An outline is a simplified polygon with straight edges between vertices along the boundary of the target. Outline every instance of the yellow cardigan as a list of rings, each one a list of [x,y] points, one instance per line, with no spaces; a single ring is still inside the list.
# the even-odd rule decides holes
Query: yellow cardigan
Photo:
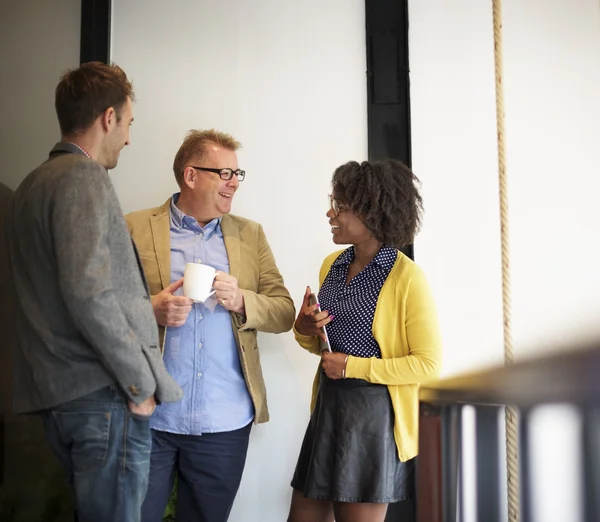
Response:
[[[372,383],[387,385],[395,414],[394,434],[400,460],[405,462],[418,454],[419,384],[438,378],[441,361],[441,341],[436,310],[428,284],[420,267],[399,251],[398,257],[383,286],[378,299],[371,331],[379,345],[382,358],[365,358],[350,356],[347,362],[346,377],[362,379]],[[299,334],[294,328],[295,338],[303,348],[316,355],[320,355],[318,337]],[[321,286],[333,263],[343,251],[338,251],[325,258],[320,271],[319,282]],[[311,412],[314,408],[320,375],[318,370],[313,385]]]

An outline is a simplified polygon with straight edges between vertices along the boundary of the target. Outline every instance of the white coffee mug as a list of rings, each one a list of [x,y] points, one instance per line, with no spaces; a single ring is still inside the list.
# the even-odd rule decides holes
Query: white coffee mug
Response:
[[[185,296],[197,302],[204,303],[215,291],[212,287],[215,278],[216,272],[215,268],[204,264],[194,263],[187,263],[185,267],[184,275],[183,292]]]

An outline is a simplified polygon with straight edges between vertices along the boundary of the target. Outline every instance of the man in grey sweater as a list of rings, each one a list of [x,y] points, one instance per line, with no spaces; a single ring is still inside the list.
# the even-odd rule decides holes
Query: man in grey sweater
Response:
[[[90,62],[65,74],[56,88],[55,103],[62,139],[51,151],[49,159],[27,176],[15,192],[9,213],[7,232],[10,265],[17,297],[17,340],[14,353],[14,406],[17,413],[41,413],[49,441],[65,469],[75,492],[79,522],[139,522],[140,508],[147,489],[151,443],[149,420],[158,401],[171,402],[182,398],[182,391],[165,370],[159,347],[158,332],[145,278],[107,170],[116,167],[121,149],[129,143],[129,128],[132,121],[133,87],[120,67]]]

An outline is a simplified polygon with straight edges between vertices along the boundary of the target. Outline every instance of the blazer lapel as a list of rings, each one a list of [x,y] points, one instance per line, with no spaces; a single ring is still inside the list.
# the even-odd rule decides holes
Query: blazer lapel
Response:
[[[239,280],[241,268],[240,249],[240,235],[238,227],[228,215],[224,215],[221,221],[221,228],[224,238],[225,247],[228,255],[230,270],[230,274]]]
[[[171,272],[170,265],[170,227],[169,210],[171,198],[151,217],[151,226],[155,250],[157,257],[161,283],[163,289],[170,284],[170,276]]]

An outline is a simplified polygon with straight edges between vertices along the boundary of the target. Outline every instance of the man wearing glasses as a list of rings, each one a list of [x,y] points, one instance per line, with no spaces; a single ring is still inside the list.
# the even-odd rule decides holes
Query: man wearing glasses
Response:
[[[149,488],[142,510],[142,522],[161,522],[176,476],[178,480],[177,521],[225,522],[228,518],[243,473],[252,421],[259,423],[268,421],[265,386],[262,374],[257,343],[257,331],[279,333],[291,330],[295,317],[294,306],[277,267],[263,230],[259,224],[230,214],[233,198],[246,173],[239,169],[236,151],[241,145],[230,135],[213,130],[201,131],[189,131],[175,158],[173,168],[180,191],[160,207],[128,214],[126,220],[140,254],[150,289],[154,311],[160,330],[165,366],[184,391],[184,398],[180,403],[159,405],[151,421],[153,440]],[[181,294],[182,279],[186,262],[207,264],[218,270],[214,283],[215,294],[204,303],[195,303]]]

